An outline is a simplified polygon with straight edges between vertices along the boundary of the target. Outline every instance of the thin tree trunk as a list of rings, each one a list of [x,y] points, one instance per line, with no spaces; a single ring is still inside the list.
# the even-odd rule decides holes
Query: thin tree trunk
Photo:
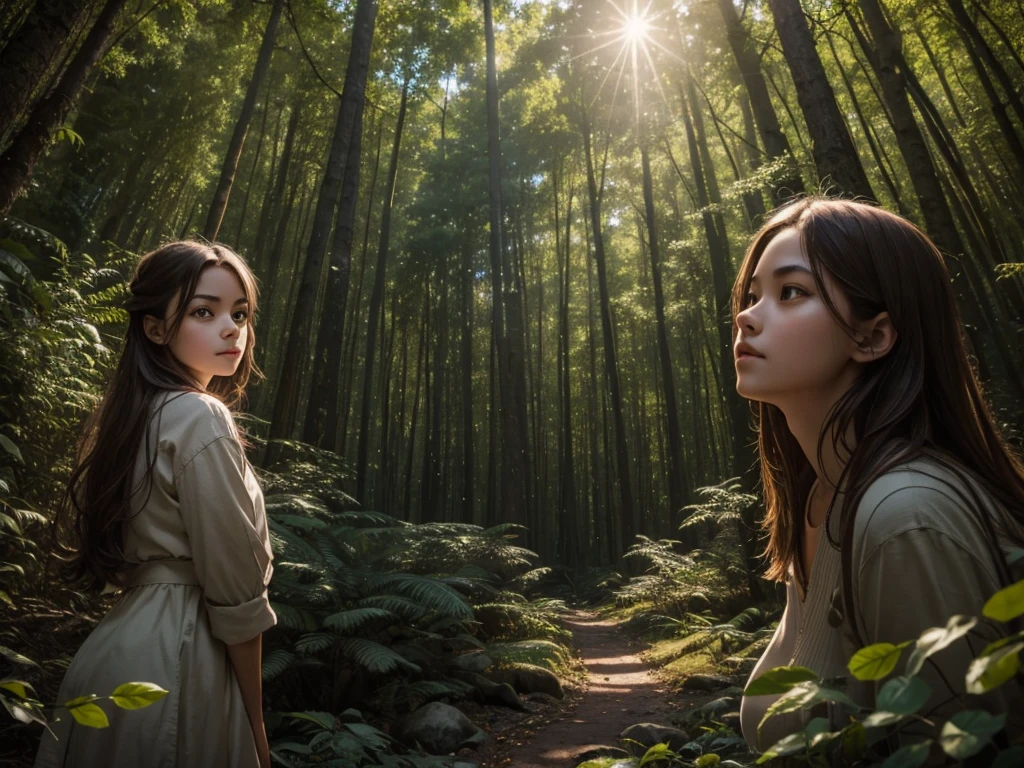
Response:
[[[376,334],[379,314],[383,297],[393,201],[397,177],[402,135],[405,120],[409,85],[409,80],[405,80],[402,90],[387,180],[385,187],[377,263],[369,306],[361,410],[360,427],[356,471],[356,499],[362,503],[367,497],[365,492],[369,442],[369,417],[373,404],[372,389]]]
[[[269,68],[281,15],[286,0],[274,0],[253,73],[247,88],[240,115],[234,127],[204,229],[204,235],[207,240],[213,241],[217,239],[229,198],[248,129],[263,80]]]
[[[779,204],[791,195],[802,194],[805,190],[796,161],[786,137],[780,125],[766,85],[759,58],[753,48],[749,35],[743,25],[732,0],[718,0],[718,5],[724,21],[730,45],[733,51],[741,77],[746,88],[751,108],[766,154],[773,159],[788,156],[788,173],[772,188],[772,197],[775,204]]]
[[[285,342],[284,375],[276,399],[269,431],[270,439],[291,437],[300,398],[300,381],[294,375],[300,366],[300,362],[308,353],[308,345],[312,340],[314,304],[322,274],[328,238],[357,117],[363,113],[370,52],[378,6],[376,0],[358,0],[353,27],[352,42],[343,90],[325,172],[317,202],[295,309],[288,337]]]

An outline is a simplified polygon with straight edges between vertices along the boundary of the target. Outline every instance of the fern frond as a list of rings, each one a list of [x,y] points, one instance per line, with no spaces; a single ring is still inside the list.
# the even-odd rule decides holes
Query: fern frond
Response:
[[[377,620],[394,620],[398,617],[393,613],[382,608],[370,607],[364,607],[347,610],[332,614],[324,619],[324,626],[344,634],[353,632],[366,623]]]
[[[346,657],[357,663],[371,673],[384,674],[392,672],[400,667],[416,673],[421,671],[419,667],[392,650],[378,643],[361,638],[347,638],[340,641],[338,645],[339,651]]]

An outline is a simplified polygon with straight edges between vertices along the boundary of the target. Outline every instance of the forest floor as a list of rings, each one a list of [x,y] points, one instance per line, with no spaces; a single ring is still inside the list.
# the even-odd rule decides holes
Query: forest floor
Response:
[[[482,768],[573,768],[584,754],[601,747],[619,746],[619,733],[634,723],[649,722],[671,726],[683,712],[704,703],[718,694],[675,692],[640,659],[641,644],[627,635],[618,622],[591,613],[577,612],[564,623],[573,632],[573,640],[586,668],[586,678],[583,686],[571,692],[561,707],[547,710],[492,730],[492,740],[471,760],[482,760]]]

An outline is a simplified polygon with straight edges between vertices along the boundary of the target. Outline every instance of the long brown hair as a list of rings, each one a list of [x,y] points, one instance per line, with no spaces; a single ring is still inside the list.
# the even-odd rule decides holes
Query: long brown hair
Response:
[[[870,484],[893,467],[924,455],[936,460],[958,478],[965,491],[946,483],[985,530],[1000,579],[1009,581],[1009,572],[997,542],[995,521],[986,512],[976,488],[988,492],[1000,508],[999,529],[1016,539],[1024,516],[1024,467],[1008,448],[994,420],[969,356],[949,274],[940,251],[922,231],[901,217],[861,202],[810,197],[789,203],[771,215],[753,238],[737,277],[732,294],[733,317],[741,313],[754,271],[769,242],[785,229],[797,229],[817,287],[834,319],[853,337],[855,329],[841,314],[822,283],[825,271],[848,300],[854,324],[887,311],[898,336],[889,353],[865,365],[861,375],[828,414],[817,445],[819,459],[826,436],[834,435],[836,453],[850,456],[836,485],[844,488],[840,542],[830,542],[843,551],[845,610],[856,632],[849,578],[853,526],[856,508]],[[796,563],[802,526],[801,516],[814,475],[810,463],[787,426],[782,410],[772,404],[756,404],[763,487],[767,513],[763,524],[768,540],[765,554],[769,562],[766,578],[784,581],[789,564]],[[845,439],[851,425],[856,442],[850,447]]]
[[[148,437],[155,398],[165,391],[202,392],[215,396],[232,409],[241,403],[249,376],[259,373],[252,358],[255,336],[252,324],[258,296],[256,279],[242,258],[225,245],[182,240],[162,246],[140,258],[129,283],[130,295],[126,303],[129,319],[122,353],[101,401],[87,421],[79,443],[76,464],[53,521],[58,550],[66,557],[69,577],[97,588],[114,581],[123,565],[124,525],[132,514],[134,496],[143,488],[149,488],[155,457],[150,455]],[[172,354],[168,345],[152,342],[144,331],[144,317],[167,318],[174,301],[178,300],[167,326],[167,338],[172,340],[180,328],[202,272],[210,267],[228,268],[238,277],[249,305],[248,341],[238,368],[231,377],[214,377],[204,389]],[[147,469],[142,478],[134,478],[137,457],[145,445]]]

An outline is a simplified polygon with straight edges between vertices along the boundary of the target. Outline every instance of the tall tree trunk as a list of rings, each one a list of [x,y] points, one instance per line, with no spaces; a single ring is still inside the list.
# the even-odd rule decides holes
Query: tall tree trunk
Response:
[[[264,142],[266,138],[266,128],[267,118],[270,110],[269,97],[269,92],[263,106],[260,122],[259,136],[248,178],[245,185],[242,208],[239,214],[235,233],[232,244],[235,248],[239,248],[253,186],[253,182],[260,164]]]
[[[768,0],[785,57],[796,87],[798,102],[803,113],[812,143],[812,154],[819,177],[830,180],[844,193],[875,199],[874,195],[815,47],[813,38],[799,0]]]
[[[672,368],[670,346],[665,317],[665,303],[662,282],[660,250],[657,232],[649,154],[646,146],[641,146],[643,191],[655,309],[658,355],[661,368],[662,387],[664,391],[669,464],[667,468],[670,513],[675,513],[684,506],[683,480],[684,476],[682,438],[678,414],[675,381]]]
[[[631,545],[638,529],[632,489],[631,472],[623,412],[613,320],[608,287],[606,268],[606,257],[601,226],[600,198],[595,173],[588,116],[584,112],[582,124],[591,225],[593,237],[594,255],[598,276],[599,299],[605,362],[605,374],[608,393],[611,399],[615,432],[615,448],[621,508],[619,523],[620,547],[624,550]],[[610,474],[605,480],[611,482]]]
[[[338,421],[342,351],[351,273],[351,260],[360,176],[363,116],[360,112],[356,117],[346,163],[334,233],[327,283],[328,300],[324,303],[317,337],[312,374],[313,378],[304,431],[304,440],[328,450],[335,450]]]
[[[578,514],[573,453],[572,423],[569,312],[572,201],[574,190],[570,183],[566,206],[564,242],[560,236],[558,188],[559,174],[553,173],[554,203],[555,209],[556,258],[558,265],[559,295],[558,310],[558,375],[561,422],[558,437],[559,459],[559,559],[564,565],[579,568],[580,543],[579,536],[580,519]]]
[[[57,84],[48,95],[35,105],[22,129],[15,135],[0,159],[0,220],[7,215],[16,199],[30,180],[36,163],[58,128],[62,126],[76,101],[86,78],[105,53],[113,31],[114,22],[127,0],[107,0],[93,26]]]
[[[476,523],[473,513],[474,507],[474,467],[475,463],[472,373],[473,352],[472,345],[474,292],[473,247],[469,232],[463,232],[461,271],[462,314],[461,323],[461,371],[463,464],[462,469],[462,523]]]
[[[247,88],[240,115],[235,125],[222,166],[218,182],[204,228],[204,237],[212,242],[217,239],[233,184],[236,171],[261,85],[269,68],[280,19],[285,0],[274,0],[253,73]]]
[[[265,280],[269,280],[269,295],[273,296],[276,287],[278,268],[281,256],[279,248],[283,247],[284,236],[276,230],[272,247],[266,250],[264,243],[268,236],[270,228],[282,220],[287,221],[287,216],[281,211],[289,211],[294,200],[296,181],[286,199],[286,188],[291,170],[295,139],[301,110],[301,103],[296,99],[292,106],[292,111],[286,131],[286,135],[280,163],[270,197],[271,207],[268,215],[261,217],[255,243],[255,261],[264,266]]]
[[[37,0],[16,33],[0,50],[0,124],[0,148],[5,147],[5,140],[12,132],[30,106],[29,100],[41,81],[61,54],[62,50],[76,28],[92,10],[89,3],[64,0]]]
[[[921,209],[926,229],[941,249],[950,254],[959,256],[964,253],[964,247],[941,188],[925,139],[915,119],[907,96],[906,85],[902,72],[907,66],[900,49],[900,42],[886,20],[880,0],[860,0],[860,6],[874,43],[874,50],[866,49],[865,53],[877,76],[882,89],[883,100],[891,118],[899,148],[903,157]],[[856,21],[847,9],[847,17],[852,26]],[[971,308],[964,306],[967,315],[973,314]]]
[[[311,341],[315,299],[323,270],[323,261],[350,145],[358,117],[363,113],[370,52],[378,6],[376,0],[358,0],[354,19],[352,41],[341,100],[324,176],[318,197],[295,309],[285,346],[284,371],[275,403],[269,431],[269,439],[290,438],[294,427],[298,407],[300,382],[295,375]]]
[[[743,25],[732,0],[717,0],[726,27],[727,35],[749,98],[750,105],[766,154],[773,159],[788,156],[788,172],[772,188],[772,197],[775,205],[792,195],[802,194],[805,190],[796,161],[786,137],[780,126],[761,68],[759,57],[754,50],[750,37]]]
[[[708,244],[713,283],[717,349],[715,357],[720,361],[722,376],[721,388],[727,407],[728,433],[731,437],[732,460],[731,475],[744,477],[746,485],[752,489],[756,480],[754,470],[754,456],[749,446],[752,434],[749,428],[749,411],[736,391],[732,344],[730,295],[732,278],[728,243],[723,220],[716,221],[708,207],[721,203],[716,194],[717,184],[709,183],[714,175],[714,167],[710,164],[707,153],[701,151],[701,145],[705,143],[700,126],[693,83],[691,77],[682,99],[682,112],[698,203],[702,211],[702,219]]]
[[[529,519],[528,501],[526,489],[526,422],[518,418],[519,412],[525,409],[525,402],[518,403],[516,396],[520,389],[517,383],[523,376],[524,359],[510,352],[502,309],[508,291],[504,284],[513,281],[514,275],[502,276],[503,265],[501,183],[501,160],[499,138],[498,98],[492,4],[491,0],[484,0],[487,77],[486,93],[489,173],[489,244],[492,278],[492,322],[498,366],[499,412],[503,438],[502,455],[502,508],[504,521],[525,524]]]
[[[384,197],[377,261],[367,320],[366,351],[364,365],[359,440],[357,452],[356,479],[357,483],[356,500],[362,502],[368,498],[365,492],[369,442],[369,419],[373,404],[372,381],[377,325],[382,304],[385,282],[387,257],[389,245],[391,216],[398,170],[402,135],[406,113],[409,84],[408,78],[403,85]]]

